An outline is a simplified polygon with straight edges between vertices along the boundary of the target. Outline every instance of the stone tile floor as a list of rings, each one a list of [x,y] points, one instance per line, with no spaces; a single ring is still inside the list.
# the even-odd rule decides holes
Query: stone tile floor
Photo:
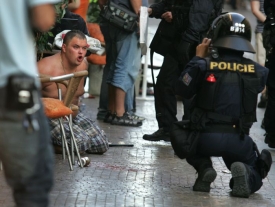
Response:
[[[73,206],[82,207],[223,207],[268,207],[275,206],[275,165],[273,165],[267,178],[263,180],[264,184],[262,188],[248,199],[230,197],[230,190],[228,185],[231,175],[220,158],[213,158],[213,163],[218,175],[212,186],[210,193],[193,192],[192,187],[197,175],[193,168],[187,164],[185,160],[181,160],[175,156],[170,144],[162,141],[158,142],[149,142],[142,139],[143,134],[147,133],[151,133],[157,130],[157,123],[155,119],[154,104],[153,100],[141,101],[143,100],[137,100],[137,114],[146,117],[142,127],[135,128],[114,126],[97,121],[100,127],[105,130],[110,142],[124,144],[134,144],[134,147],[112,147],[103,155],[84,155],[89,157],[91,161],[90,166],[80,169],[76,164],[73,171],[69,171],[69,167],[67,161],[63,161],[61,155],[56,155],[55,176],[55,185],[52,190],[50,196],[50,207],[69,207]],[[266,148],[272,153],[273,160],[275,161],[275,150],[268,148],[264,141],[264,131],[260,127],[261,121],[264,114],[264,109],[257,109],[258,122],[254,123],[251,132],[251,136],[257,144],[260,150]],[[10,189],[7,185],[3,175],[3,171],[0,171],[0,207],[7,207],[14,206],[14,204]],[[95,120],[98,104],[98,98],[94,99],[85,99],[87,114]],[[247,17],[251,24],[252,28],[255,28],[256,19],[251,12],[249,5],[249,1],[246,1],[247,5],[247,10],[241,9],[237,11]],[[178,118],[182,117],[182,105],[178,102]],[[229,5],[225,5],[224,11],[230,11]],[[254,34],[252,34],[252,44],[254,45],[255,39]],[[253,58],[251,54],[247,54],[249,58]]]
[[[112,147],[103,155],[93,155],[87,154],[91,161],[91,165],[82,169],[75,165],[73,171],[69,171],[69,167],[67,161],[63,161],[61,155],[56,155],[55,176],[55,185],[50,193],[51,207],[71,206],[84,207],[176,207],[182,206],[187,207],[199,207],[242,206],[252,207],[275,206],[275,166],[272,166],[271,172],[265,180],[262,188],[248,199],[236,198],[230,196],[230,190],[228,184],[231,175],[220,158],[213,158],[213,162],[218,175],[212,186],[210,193],[193,192],[192,187],[197,175],[194,169],[184,161],[176,157],[170,144],[163,141],[155,142],[149,142],[142,139],[142,135],[146,133],[151,133],[158,129],[155,117],[153,100],[137,100],[137,114],[146,117],[142,127],[130,127],[114,126],[98,121],[99,126],[104,129],[111,143],[126,144],[133,144],[133,147]],[[254,124],[251,133],[252,137],[258,144],[260,149],[266,148],[270,150],[275,161],[275,149],[270,149],[264,144],[263,139],[264,130],[260,129],[260,122],[263,116],[264,110],[258,108],[258,122]],[[0,206],[3,207],[14,205],[10,189],[5,182],[2,171],[0,174]],[[95,119],[97,111],[98,98],[94,99],[85,99],[86,109],[87,115]],[[178,102],[179,119],[182,115],[182,107],[180,102]]]

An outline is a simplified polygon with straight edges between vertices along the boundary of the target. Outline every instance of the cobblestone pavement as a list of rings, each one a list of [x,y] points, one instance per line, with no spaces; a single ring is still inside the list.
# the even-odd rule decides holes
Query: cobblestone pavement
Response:
[[[187,164],[185,160],[181,160],[175,156],[170,144],[163,141],[157,142],[149,142],[142,139],[143,134],[147,133],[151,133],[157,130],[157,123],[155,119],[154,104],[153,100],[141,101],[143,100],[137,100],[137,114],[146,117],[141,128],[114,126],[97,121],[100,127],[105,130],[110,142],[114,144],[133,144],[133,147],[112,147],[103,155],[84,155],[89,157],[91,161],[90,166],[82,169],[75,165],[73,171],[69,171],[69,167],[67,161],[63,161],[60,155],[56,155],[55,178],[55,185],[50,193],[51,207],[73,206],[82,207],[177,207],[219,207],[223,206],[227,207],[231,206],[264,207],[275,206],[275,165],[273,165],[267,178],[263,180],[264,184],[262,188],[248,199],[236,198],[230,196],[229,181],[231,175],[220,158],[213,158],[214,167],[217,171],[218,175],[211,187],[210,193],[193,192],[192,187],[197,175],[194,169]],[[258,122],[254,124],[251,130],[251,135],[258,146],[260,150],[266,148],[272,153],[273,160],[275,160],[275,150],[269,148],[263,143],[264,135],[264,131],[259,127],[264,113],[264,109],[257,109]],[[10,188],[6,184],[2,170],[0,173],[0,207],[14,206]],[[98,105],[98,98],[94,99],[85,99],[87,115],[95,119]],[[249,10],[240,10],[246,16],[247,16],[252,24],[254,20]],[[182,106],[179,101],[178,106],[178,119],[182,116]]]
[[[265,180],[262,188],[248,199],[236,198],[230,196],[229,181],[231,175],[220,158],[213,158],[214,167],[217,171],[218,175],[211,187],[210,193],[193,192],[192,187],[197,175],[194,169],[187,164],[185,160],[181,160],[175,156],[170,144],[163,141],[155,142],[149,142],[142,139],[142,135],[146,133],[151,133],[157,130],[157,124],[154,117],[154,102],[150,100],[145,101],[137,100],[137,114],[146,117],[142,127],[128,127],[114,126],[97,121],[100,127],[105,130],[110,142],[114,144],[133,144],[133,147],[112,147],[103,155],[93,155],[87,154],[91,161],[90,166],[82,169],[75,165],[73,171],[69,171],[69,167],[67,161],[63,161],[60,155],[56,155],[55,178],[55,185],[51,193],[51,206],[59,207],[64,206],[68,207],[72,206],[101,207],[133,207],[168,207],[172,206],[177,207],[183,206],[188,207],[195,207],[246,206],[248,207],[275,206],[275,166],[272,166],[271,172]],[[260,122],[263,116],[264,110],[258,109],[258,122],[254,124],[251,133],[253,138],[259,146],[260,149],[266,148],[270,150],[275,161],[275,151],[267,147],[263,141],[263,136],[264,132],[260,127]],[[0,172],[0,207],[13,206],[13,201],[10,190],[3,177],[3,172]],[[96,117],[98,102],[98,98],[94,99],[85,99],[87,115],[92,117]],[[179,101],[178,104],[178,118],[180,118],[183,110]]]

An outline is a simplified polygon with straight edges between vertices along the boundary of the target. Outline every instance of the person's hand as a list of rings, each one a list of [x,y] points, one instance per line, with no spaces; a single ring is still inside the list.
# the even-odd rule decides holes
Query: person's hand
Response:
[[[170,22],[172,22],[172,13],[170,12],[166,12],[162,14],[161,18],[165,19],[165,21]]]
[[[34,6],[31,10],[31,18],[33,26],[40,31],[43,32],[47,31],[53,27],[55,23],[56,15],[55,10],[53,5],[49,4],[41,4],[43,5]]]
[[[152,8],[148,7],[148,14],[151,15],[152,13]]]
[[[208,49],[211,42],[211,39],[205,38],[204,38],[201,44],[199,44],[196,48],[196,56],[203,58],[207,57],[209,52],[209,50]]]
[[[149,8],[147,8],[148,15],[149,17],[152,13],[152,8],[147,7]],[[139,8],[138,14],[140,17],[140,10]]]

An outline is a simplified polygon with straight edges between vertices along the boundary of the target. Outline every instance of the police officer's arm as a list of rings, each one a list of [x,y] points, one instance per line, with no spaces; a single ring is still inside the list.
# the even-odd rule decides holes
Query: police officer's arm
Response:
[[[149,17],[161,18],[162,14],[166,12],[167,5],[167,1],[165,0],[163,0],[159,2],[151,5],[148,9]]]
[[[176,83],[175,90],[176,95],[178,95],[184,98],[189,99],[193,97],[196,94],[201,82],[202,82],[203,78],[203,68],[206,67],[206,63],[205,59],[203,59],[197,56],[194,56],[186,66]]]
[[[197,92],[204,77],[204,76],[206,69],[206,61],[204,58],[208,56],[208,50],[211,40],[212,39],[204,38],[201,44],[198,45],[196,49],[196,56],[192,58],[190,62],[187,64],[180,77],[176,83],[176,87],[175,90],[176,94],[183,97],[188,99],[193,97]]]

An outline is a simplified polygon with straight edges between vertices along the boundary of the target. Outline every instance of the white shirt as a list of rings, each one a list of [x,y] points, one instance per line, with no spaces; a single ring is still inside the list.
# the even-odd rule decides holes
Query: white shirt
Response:
[[[12,74],[19,73],[23,73],[32,76],[36,76],[37,74],[36,56],[35,47],[35,43],[31,28],[29,16],[29,9],[34,6],[41,4],[46,4],[50,3],[53,4],[58,2],[61,0],[0,0],[0,87],[6,86],[7,78]]]

